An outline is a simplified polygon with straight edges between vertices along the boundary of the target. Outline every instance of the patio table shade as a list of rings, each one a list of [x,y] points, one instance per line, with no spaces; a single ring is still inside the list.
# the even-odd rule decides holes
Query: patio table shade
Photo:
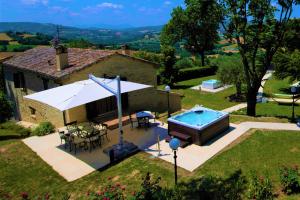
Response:
[[[82,105],[98,100],[112,96],[114,95],[93,81],[91,80],[83,80],[85,81],[80,81],[70,84],[39,92],[29,95],[25,96],[25,98],[37,101],[51,106],[61,111],[63,111]],[[145,89],[153,86],[126,81],[121,81],[121,93],[126,93],[130,92]],[[117,82],[112,79],[96,78],[100,81],[106,84],[111,88],[117,90]]]

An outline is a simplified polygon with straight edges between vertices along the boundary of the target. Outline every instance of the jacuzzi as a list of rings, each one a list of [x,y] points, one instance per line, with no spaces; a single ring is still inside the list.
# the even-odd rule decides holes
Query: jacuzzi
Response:
[[[209,89],[216,89],[222,86],[222,83],[220,81],[213,79],[209,80],[203,81],[201,86],[204,88]]]
[[[180,114],[173,116],[168,119],[168,128],[169,132],[174,131],[184,134],[190,135],[194,144],[202,145],[216,136],[225,131],[229,128],[229,114],[225,112],[219,111],[214,110],[200,106],[197,106],[192,109]]]

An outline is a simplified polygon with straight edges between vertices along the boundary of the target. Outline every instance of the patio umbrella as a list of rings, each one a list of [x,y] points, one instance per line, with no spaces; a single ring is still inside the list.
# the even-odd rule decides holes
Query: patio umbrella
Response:
[[[63,111],[85,104],[98,100],[113,96],[113,94],[99,85],[95,82],[91,80],[83,80],[85,81],[80,81],[70,84],[39,92],[29,95],[24,98],[33,100],[38,101],[51,106],[61,111]],[[126,81],[121,81],[120,86],[121,84],[121,93],[126,93],[152,87],[153,86]],[[113,79],[96,78],[98,81],[103,83],[116,91],[118,87],[118,82],[111,80]]]

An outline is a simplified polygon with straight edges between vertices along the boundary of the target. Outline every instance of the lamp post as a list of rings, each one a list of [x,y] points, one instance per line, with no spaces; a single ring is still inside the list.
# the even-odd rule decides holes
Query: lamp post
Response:
[[[174,165],[175,181],[175,185],[177,185],[177,162],[176,158],[177,160],[177,156],[176,154],[177,150],[180,145],[180,140],[176,138],[172,138],[170,142],[169,143],[170,148],[173,150],[174,154]]]
[[[170,90],[171,90],[170,86],[166,85],[165,88],[166,93],[167,91],[167,98],[168,112],[168,118],[171,117],[170,110],[170,105],[169,98]]]
[[[294,109],[295,105],[295,95],[297,91],[297,87],[296,86],[292,86],[291,89],[293,99],[292,104],[292,122],[295,122],[295,113]]]

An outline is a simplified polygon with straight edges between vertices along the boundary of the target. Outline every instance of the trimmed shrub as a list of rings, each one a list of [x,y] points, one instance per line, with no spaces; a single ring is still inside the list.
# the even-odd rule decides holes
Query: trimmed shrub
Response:
[[[7,99],[6,95],[1,91],[0,92],[0,122],[3,122],[12,117],[13,111],[11,102]]]
[[[53,124],[50,122],[42,122],[33,130],[33,134],[36,135],[41,136],[49,134],[53,132],[54,132],[54,128],[55,128]]]
[[[177,81],[181,81],[191,79],[196,78],[213,75],[216,73],[217,67],[215,66],[206,66],[204,67],[196,67],[190,68],[180,69],[178,74]]]
[[[273,191],[273,186],[270,179],[267,177],[260,176],[259,178],[256,172],[251,172],[251,175],[249,183],[248,193],[248,197],[249,199],[264,200],[270,200],[274,198]]]
[[[287,194],[297,193],[300,192],[300,175],[297,166],[291,167],[284,166],[280,168],[280,180],[282,188],[282,191]]]
[[[192,59],[191,59],[187,57],[185,58],[183,58],[179,60],[175,63],[175,67],[178,69],[191,68],[195,67]]]
[[[29,136],[31,132],[30,129],[24,127],[19,125],[14,122],[10,121],[0,124],[0,133],[2,129],[3,131],[4,129],[5,134],[0,136],[5,137],[10,138],[12,136],[16,136],[25,137]]]

